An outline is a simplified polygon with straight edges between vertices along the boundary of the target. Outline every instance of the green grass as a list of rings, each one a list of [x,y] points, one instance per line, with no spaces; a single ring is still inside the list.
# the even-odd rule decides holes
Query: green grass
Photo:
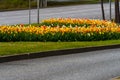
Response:
[[[18,54],[22,54],[30,52],[30,53],[35,52],[49,51],[54,50],[68,49],[75,48],[85,47],[96,46],[107,45],[120,44],[120,40],[110,40],[106,41],[101,41],[87,42],[0,42],[0,56],[11,55]]]
[[[52,7],[53,5],[53,7],[57,6],[61,6],[74,5],[87,4],[95,4],[100,2],[98,1],[70,1],[72,2],[68,1],[69,2],[65,1],[67,2],[61,2],[49,1],[48,3],[48,7]]]
[[[29,5],[27,0],[11,0],[13,1],[9,0],[1,0],[0,3],[0,11],[6,11],[13,10],[17,10],[28,9],[28,7]],[[75,5],[88,4],[93,4],[100,3],[100,1],[98,0],[91,0],[83,1],[85,0],[78,1],[80,0],[76,1],[72,0],[74,1],[69,2],[71,1],[65,2],[52,1],[48,1],[47,5],[48,3],[48,7],[64,6],[71,5]],[[31,3],[31,8],[37,8],[37,6],[36,1],[32,0]],[[104,0],[104,2],[108,2],[108,0]]]

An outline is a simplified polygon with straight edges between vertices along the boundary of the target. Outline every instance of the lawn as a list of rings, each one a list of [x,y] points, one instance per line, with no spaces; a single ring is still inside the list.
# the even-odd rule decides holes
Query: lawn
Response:
[[[29,8],[28,0],[0,0],[0,11],[12,10],[16,10],[27,9]],[[48,7],[64,6],[71,5],[76,5],[87,4],[91,4],[100,3],[100,1],[98,0],[86,0],[88,1],[84,0],[73,1],[75,0],[71,1],[60,2],[58,1],[53,0],[55,1],[50,1],[48,0],[47,5],[48,3]],[[31,0],[31,8],[36,8],[37,7],[37,3],[36,0]],[[108,2],[108,0],[104,0],[104,2]]]
[[[22,54],[36,52],[41,52],[45,51],[58,50],[66,49],[77,48],[85,47],[98,46],[109,45],[120,44],[120,40],[108,40],[106,41],[90,41],[86,42],[88,41],[82,42],[0,42],[0,56],[11,55],[18,54]]]

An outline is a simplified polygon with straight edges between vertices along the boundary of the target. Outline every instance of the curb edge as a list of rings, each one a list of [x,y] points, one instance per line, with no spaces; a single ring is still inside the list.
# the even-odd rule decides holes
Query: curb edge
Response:
[[[111,49],[120,48],[120,44],[115,44],[117,45],[111,45],[103,46],[91,47],[79,48],[71,49],[59,50],[49,51],[41,52],[29,53],[18,55],[6,56],[0,57],[0,63],[13,61],[22,60],[29,59],[40,58],[54,56],[66,55],[71,54],[75,54],[80,53],[93,51],[102,50]]]

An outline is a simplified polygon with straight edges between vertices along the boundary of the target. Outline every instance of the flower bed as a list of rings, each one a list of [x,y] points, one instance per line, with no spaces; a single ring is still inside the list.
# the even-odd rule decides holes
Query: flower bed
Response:
[[[84,27],[82,26],[87,27],[93,26],[98,27],[114,27],[118,25],[116,23],[104,20],[92,19],[84,19],[70,18],[50,18],[52,19],[43,20],[41,24],[42,25],[54,27],[58,26],[63,27],[61,26],[72,27]]]
[[[96,20],[82,19],[75,19],[65,18],[62,18],[58,19],[54,19],[44,20],[41,24],[43,25],[39,27],[35,26],[31,26],[25,27],[24,25],[18,26],[0,26],[0,41],[92,41],[107,40],[120,39],[120,27],[116,24],[112,22],[100,20]]]

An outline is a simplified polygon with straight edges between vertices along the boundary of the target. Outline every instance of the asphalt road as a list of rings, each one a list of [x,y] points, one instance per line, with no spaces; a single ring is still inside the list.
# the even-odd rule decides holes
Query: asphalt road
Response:
[[[119,49],[115,49],[98,51],[89,52],[76,54],[67,55],[50,57],[42,58],[27,60],[17,61],[4,63],[0,63],[0,80],[109,80],[112,78],[120,75],[120,47]]]
[[[55,18],[61,17],[65,17],[80,18],[85,18],[98,19],[102,19],[101,8],[100,4],[89,4],[85,5],[81,5],[73,6],[57,7],[49,8],[40,9],[40,20],[46,19],[48,18],[52,18],[57,17]],[[12,11],[4,12],[0,12],[0,25],[7,24],[18,24],[29,23],[29,15],[28,17],[29,11],[27,10],[23,10],[19,11]],[[38,10],[35,9],[31,10],[31,21],[32,23],[36,23],[37,21],[37,11]],[[109,19],[109,5],[110,4],[106,3],[104,5],[106,16],[107,19]],[[114,18],[114,4],[112,4],[112,18]]]

